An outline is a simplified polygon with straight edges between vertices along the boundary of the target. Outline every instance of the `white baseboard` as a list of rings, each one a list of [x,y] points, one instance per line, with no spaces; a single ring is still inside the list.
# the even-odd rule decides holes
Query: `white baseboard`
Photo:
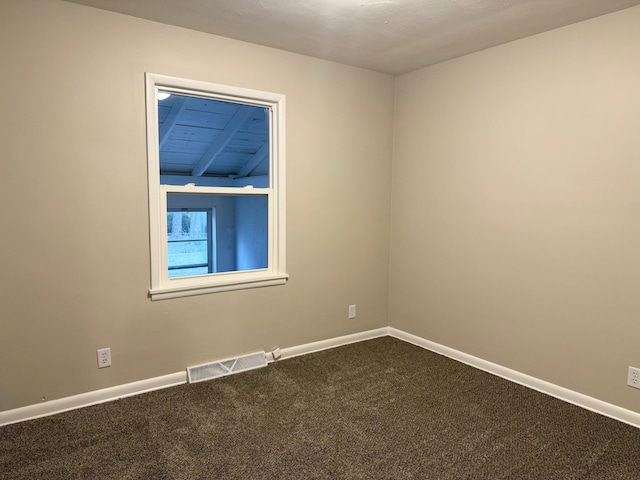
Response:
[[[282,355],[281,359],[285,359],[307,354],[336,347],[375,338],[389,335],[389,327],[381,328],[334,338],[281,349]]]
[[[377,329],[281,349],[281,360],[388,335],[453,359],[487,372],[589,410],[640,428],[640,414],[539,379],[422,338],[391,327],[384,327]],[[0,426],[56,414],[71,410],[114,400],[186,383],[187,379],[185,371],[94,391],[6,411],[0,413]]]
[[[568,389],[522,373],[436,343],[391,327],[390,326],[387,333],[391,336],[461,362],[513,382],[530,388],[575,405],[634,426],[640,428],[640,413],[629,410]]]
[[[52,415],[71,410],[111,401],[156,390],[175,386],[186,383],[187,379],[186,368],[185,371],[102,389],[14,409],[0,412],[0,426]],[[291,358],[297,356],[378,337],[388,335],[388,327],[377,329],[287,348],[281,349],[281,359]]]
[[[186,383],[186,371],[121,385],[71,396],[1,412],[0,413],[0,426],[52,415],[67,411],[111,401],[156,390],[175,386]]]

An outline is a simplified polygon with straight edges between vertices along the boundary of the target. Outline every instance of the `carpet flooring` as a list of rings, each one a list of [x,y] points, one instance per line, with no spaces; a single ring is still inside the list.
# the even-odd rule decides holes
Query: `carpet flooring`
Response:
[[[197,384],[180,386],[0,428],[0,479],[15,480],[54,479],[169,479],[173,480],[220,479],[458,479],[584,479],[589,480],[640,479],[640,430],[507,381],[391,337],[384,337],[281,361],[256,370]]]

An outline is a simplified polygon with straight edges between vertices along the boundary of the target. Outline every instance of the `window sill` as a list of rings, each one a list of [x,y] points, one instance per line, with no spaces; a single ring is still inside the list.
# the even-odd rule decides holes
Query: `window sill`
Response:
[[[224,282],[203,284],[199,285],[185,285],[173,287],[165,287],[150,289],[149,293],[151,300],[159,300],[199,295],[228,291],[283,285],[288,281],[288,274],[269,274],[258,277],[260,278],[243,279],[239,278],[234,280],[228,279]]]

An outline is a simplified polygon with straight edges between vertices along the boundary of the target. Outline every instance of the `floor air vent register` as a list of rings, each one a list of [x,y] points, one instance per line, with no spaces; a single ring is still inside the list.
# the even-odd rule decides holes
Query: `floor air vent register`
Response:
[[[250,370],[261,368],[267,366],[266,356],[264,351],[238,357],[190,367],[187,368],[188,380],[189,383],[195,383]]]

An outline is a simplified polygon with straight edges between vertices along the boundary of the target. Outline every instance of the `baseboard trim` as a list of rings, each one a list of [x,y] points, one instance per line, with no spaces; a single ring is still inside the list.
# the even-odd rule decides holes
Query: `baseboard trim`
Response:
[[[281,360],[320,351],[375,338],[389,335],[389,327],[384,327],[377,329],[371,330],[320,341],[310,343],[292,347],[284,348],[281,350],[282,354]]]
[[[539,379],[428,340],[392,327],[382,328],[281,349],[281,360],[388,335],[453,359],[460,362],[575,405],[631,425],[640,428],[640,414]],[[6,411],[0,413],[0,426],[34,419],[119,399],[186,383],[187,376],[185,371],[116,386]]]
[[[14,409],[0,412],[0,426],[11,424],[57,414],[67,411],[107,402],[156,390],[175,386],[186,383],[187,379],[186,368],[185,371],[102,389]],[[281,359],[289,358],[352,343],[388,335],[388,327],[377,329],[281,349]]]
[[[635,412],[542,380],[502,366],[445,346],[402,331],[389,326],[388,335],[453,359],[460,362],[556,398],[594,412],[640,428],[640,413]]]
[[[111,387],[62,398],[41,403],[0,412],[0,426],[6,425],[61,413],[67,411],[111,401],[152,391],[186,383],[187,376],[185,371]]]

